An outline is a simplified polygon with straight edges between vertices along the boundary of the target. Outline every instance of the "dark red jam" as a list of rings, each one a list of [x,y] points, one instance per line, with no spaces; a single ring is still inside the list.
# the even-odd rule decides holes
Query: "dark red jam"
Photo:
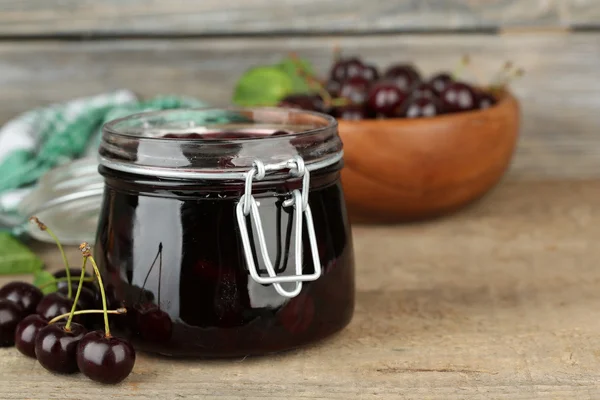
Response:
[[[283,297],[270,285],[259,284],[249,275],[236,218],[236,207],[244,191],[243,180],[198,180],[156,177],[114,170],[106,166],[99,167],[106,185],[95,250],[97,258],[107,282],[113,305],[123,304],[129,310],[126,315],[113,318],[114,329],[129,337],[139,349],[174,356],[227,357],[265,354],[291,349],[320,340],[342,329],[351,320],[354,306],[354,265],[351,235],[339,175],[341,163],[337,163],[312,172],[309,196],[322,270],[321,276],[314,281],[304,282],[300,294],[292,298]],[[293,208],[282,205],[292,190],[301,188],[301,180],[290,176],[254,182],[252,193],[258,202],[267,245],[277,275],[295,275]],[[222,134],[165,134],[170,139],[197,139],[201,143],[210,139],[251,138],[262,140],[264,133],[234,132]],[[314,272],[306,224],[303,224],[303,274]],[[261,276],[268,276],[257,256],[256,232],[253,228],[249,234],[255,262]],[[291,290],[295,283],[283,283],[283,287]]]

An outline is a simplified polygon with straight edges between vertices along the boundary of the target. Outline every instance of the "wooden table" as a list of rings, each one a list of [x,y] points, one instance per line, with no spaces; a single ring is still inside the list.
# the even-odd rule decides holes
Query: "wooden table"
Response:
[[[600,398],[600,246],[600,182],[543,182],[506,182],[476,205],[451,217],[425,223],[400,226],[356,226],[354,232],[357,262],[357,306],[354,320],[343,333],[317,346],[268,358],[250,358],[231,361],[183,361],[140,354],[132,375],[118,387],[99,386],[79,375],[64,377],[52,376],[34,361],[19,355],[15,349],[0,350],[0,399],[91,399],[95,398],[278,399],[463,399]],[[61,265],[58,254],[52,247],[37,247],[53,270]]]

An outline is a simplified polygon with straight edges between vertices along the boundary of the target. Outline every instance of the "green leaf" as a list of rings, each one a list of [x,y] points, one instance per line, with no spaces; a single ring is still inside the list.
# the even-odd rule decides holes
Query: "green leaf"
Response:
[[[7,232],[0,232],[0,275],[20,274],[31,273],[41,270],[43,266],[43,263],[41,259],[27,247],[9,233]]]
[[[40,289],[45,294],[56,292],[58,288],[55,277],[49,272],[43,270],[39,270],[34,274],[34,278],[33,285],[39,287],[43,285],[45,286]]]
[[[235,88],[233,102],[238,105],[246,107],[251,106],[276,106],[281,99],[293,92],[293,85],[292,80],[286,73],[276,66],[263,66],[259,67],[255,67],[245,72],[240,78]]]
[[[293,89],[293,93],[308,93],[314,91],[307,83],[305,78],[298,73],[298,63],[308,75],[315,75],[314,69],[311,63],[307,60],[299,58],[296,61],[290,57],[286,57],[276,66],[279,68],[289,76],[292,81]]]

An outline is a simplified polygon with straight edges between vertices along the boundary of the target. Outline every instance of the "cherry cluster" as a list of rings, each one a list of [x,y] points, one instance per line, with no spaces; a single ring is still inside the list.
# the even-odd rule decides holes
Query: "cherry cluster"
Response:
[[[460,80],[460,74],[469,61],[468,57],[464,57],[454,73],[440,72],[428,78],[424,77],[413,64],[395,64],[381,72],[373,65],[365,63],[358,57],[338,58],[331,68],[328,80],[323,81],[311,75],[297,62],[298,72],[314,90],[312,93],[292,94],[280,100],[279,106],[303,109],[327,113],[339,119],[354,120],[389,118],[421,118],[488,108],[497,103],[497,93],[504,88],[509,79],[522,75],[522,70],[514,70],[511,63],[507,63],[498,75],[497,82],[486,88],[470,84]]]
[[[108,310],[106,292],[97,266],[87,243],[82,243],[80,247],[83,257],[82,269],[69,268],[65,253],[57,237],[48,227],[33,216],[32,221],[36,223],[40,229],[46,231],[56,242],[65,263],[65,270],[54,274],[54,280],[46,284],[56,284],[58,291],[44,295],[40,287],[24,282],[11,282],[0,288],[0,347],[14,346],[25,356],[37,359],[42,366],[51,372],[69,374],[80,371],[89,378],[100,383],[115,384],[125,379],[132,371],[135,361],[135,350],[129,341],[111,335],[108,319],[108,314],[123,314],[127,310],[123,308]],[[104,330],[92,330],[97,324],[95,317],[99,314],[104,314]],[[93,267],[94,277],[87,274],[85,268],[89,259]],[[78,283],[71,276],[79,273]],[[101,304],[102,310],[96,309]]]

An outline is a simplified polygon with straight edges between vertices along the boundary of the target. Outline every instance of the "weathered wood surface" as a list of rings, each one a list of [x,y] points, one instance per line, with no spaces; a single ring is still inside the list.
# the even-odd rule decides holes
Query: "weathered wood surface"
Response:
[[[119,88],[129,88],[144,96],[175,93],[195,96],[217,105],[229,103],[235,82],[246,69],[254,65],[275,62],[292,49],[313,61],[324,74],[331,62],[333,45],[340,44],[348,54],[358,54],[384,67],[395,61],[415,61],[427,75],[442,68],[452,69],[463,54],[468,53],[483,79],[489,79],[508,58],[527,70],[526,76],[512,86],[522,103],[523,115],[522,137],[511,172],[512,176],[520,179],[594,177],[600,176],[600,95],[600,34],[509,34],[497,36],[479,35],[401,35],[397,36],[302,38],[291,39],[151,40],[146,41],[38,42],[0,43],[0,120],[4,121],[18,113],[40,105]]]
[[[354,227],[357,268],[357,305],[355,318],[347,329],[334,338],[313,347],[273,357],[227,361],[184,361],[140,355],[132,375],[117,388],[95,385],[81,376],[59,377],[49,374],[36,362],[19,355],[15,349],[0,349],[0,399],[98,399],[103,398],[158,399],[373,399],[593,399],[600,398],[598,372],[600,368],[600,250],[596,244],[600,231],[600,182],[505,183],[475,206],[451,217],[427,223],[392,227]],[[40,246],[39,250],[55,269],[60,265],[59,253],[52,247]]]
[[[499,27],[524,27],[555,26],[564,27],[582,21],[598,24],[598,3],[594,0],[423,0],[416,1],[364,0],[292,0],[284,1],[262,0],[234,0],[225,2],[218,0],[186,0],[172,1],[150,0],[52,0],[0,1],[0,34],[10,35],[35,34],[152,34],[229,34],[287,32],[305,32],[313,34],[323,32],[351,32],[480,29],[491,29]]]

